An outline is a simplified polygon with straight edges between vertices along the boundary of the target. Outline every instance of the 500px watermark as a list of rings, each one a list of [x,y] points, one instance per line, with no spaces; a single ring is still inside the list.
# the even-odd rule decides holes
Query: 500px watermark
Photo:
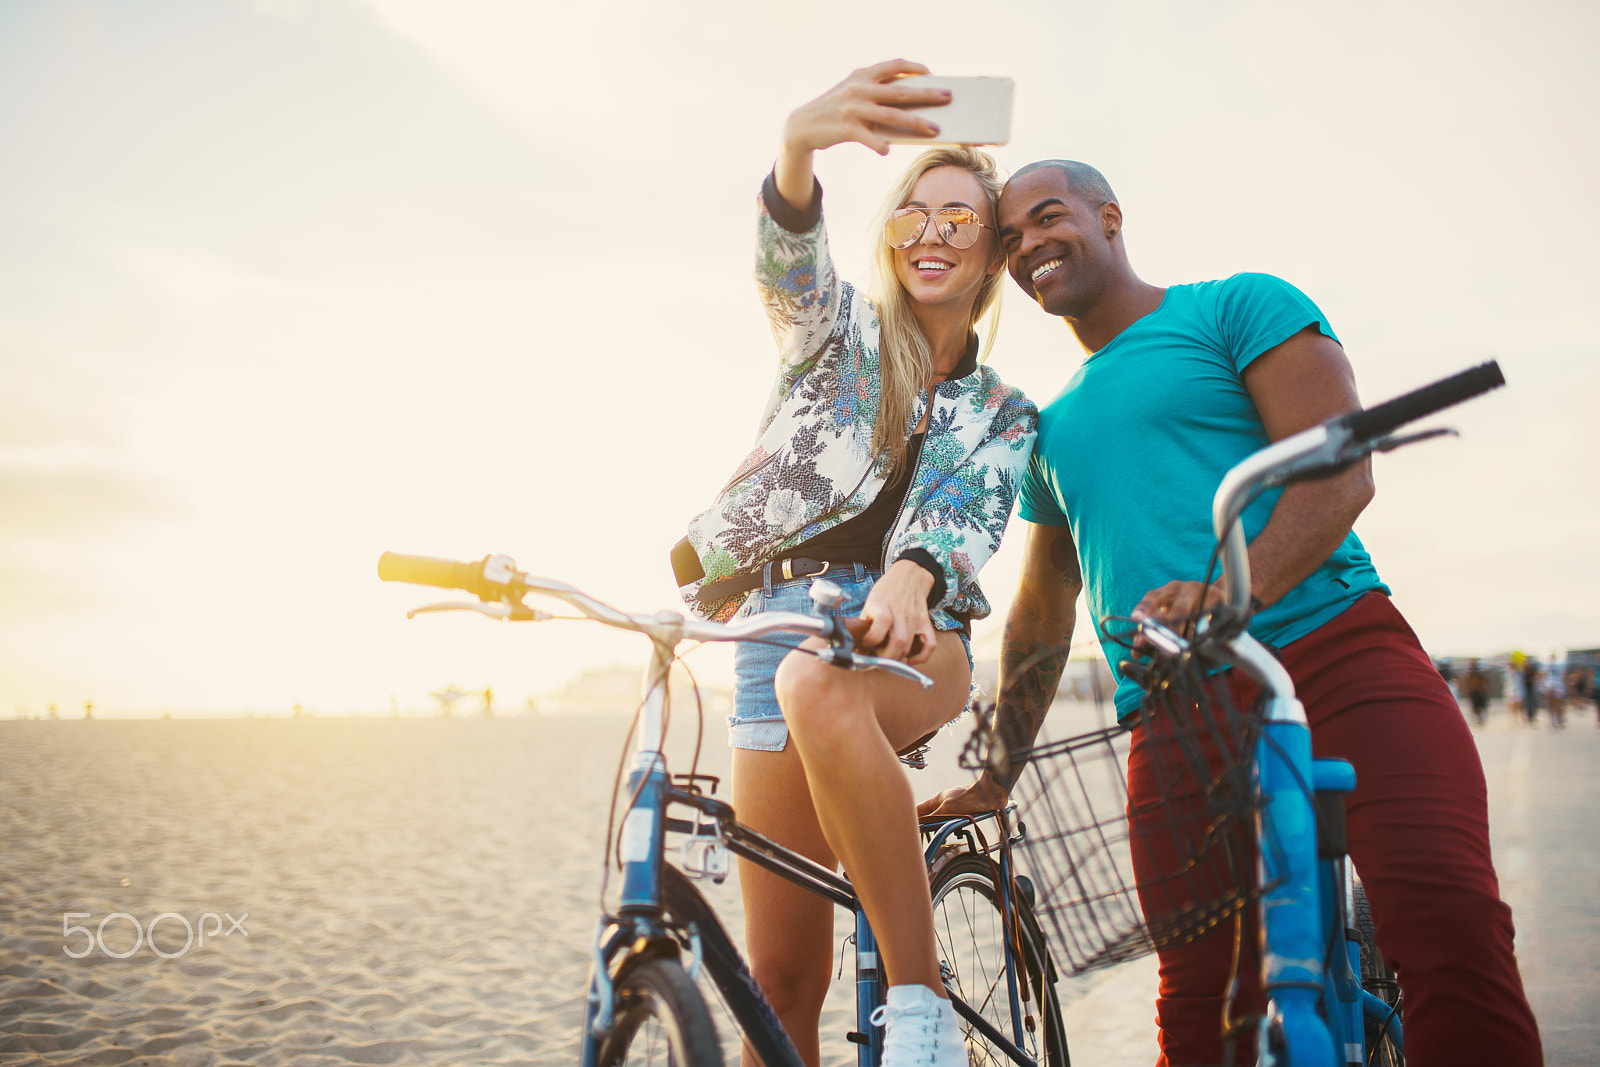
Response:
[[[86,926],[72,924],[75,919],[93,919],[92,912],[69,912],[63,914],[63,954],[73,958],[84,958],[96,950],[109,957],[123,959],[133,956],[145,943],[157,955],[169,960],[184,956],[193,947],[204,947],[207,937],[230,937],[236,932],[248,938],[249,934],[243,925],[248,913],[236,918],[225,912],[220,916],[213,912],[203,913],[193,925],[186,916],[173,912],[163,912],[153,917],[147,925],[141,925],[137,917],[125,912],[115,912],[104,917],[93,930]],[[105,936],[107,927],[114,922],[131,924],[133,936],[132,946],[120,951],[108,947]],[[156,943],[157,926],[167,924],[169,935],[175,938],[175,926],[181,926],[186,934],[181,948],[171,952]],[[70,941],[76,935],[82,935],[81,949],[76,951]],[[120,925],[113,928],[114,940],[120,943],[123,939],[119,935]],[[223,929],[224,917],[230,925]]]

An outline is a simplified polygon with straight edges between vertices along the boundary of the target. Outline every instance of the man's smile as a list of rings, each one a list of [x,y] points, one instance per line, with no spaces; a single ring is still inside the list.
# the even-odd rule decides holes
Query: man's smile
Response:
[[[1032,272],[1029,279],[1036,285],[1042,277],[1062,265],[1063,259],[1058,257],[1047,261],[1037,266]]]

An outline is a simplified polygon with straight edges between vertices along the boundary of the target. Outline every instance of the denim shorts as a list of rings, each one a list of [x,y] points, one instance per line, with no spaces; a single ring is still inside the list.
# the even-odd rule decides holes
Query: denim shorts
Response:
[[[759,642],[741,642],[736,645],[734,661],[735,685],[733,714],[728,717],[729,742],[732,747],[760,751],[781,752],[787,744],[788,730],[773,687],[777,668],[788,653],[806,639],[801,635],[773,634]],[[760,588],[750,593],[734,618],[743,619],[765,611],[815,612],[809,592],[813,579],[808,577],[786,581],[773,581],[769,592]],[[826,577],[842,589],[844,596],[837,614],[858,615],[871,588],[881,572],[857,563],[852,570],[831,570]],[[943,612],[935,612],[934,623],[937,630],[955,630],[961,637],[971,667],[971,641],[958,620]]]

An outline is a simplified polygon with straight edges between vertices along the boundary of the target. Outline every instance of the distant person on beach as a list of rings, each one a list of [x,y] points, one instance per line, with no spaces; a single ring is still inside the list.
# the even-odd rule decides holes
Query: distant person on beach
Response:
[[[1227,469],[1268,444],[1359,406],[1352,368],[1326,317],[1308,297],[1279,278],[1255,273],[1162,289],[1137,277],[1127,255],[1122,207],[1101,172],[1081,162],[1045,159],[1016,171],[1003,191],[999,214],[1010,274],[1021,289],[1069,327],[1087,355],[1041,415],[1038,441],[1019,498],[1026,539],[1021,583],[1005,622],[996,733],[1006,751],[1026,750],[1044,720],[1071,640],[1078,592],[1086,590],[1092,615],[1186,619],[1222,599],[1221,586],[1183,580],[1203,573],[1215,542],[1210,526],[1212,496]],[[1307,710],[1317,755],[1348,758],[1359,782],[1348,802],[1348,844],[1368,890],[1380,947],[1396,967],[1405,996],[1406,1053],[1415,1064],[1541,1064],[1540,1038],[1516,968],[1510,910],[1499,898],[1489,845],[1486,788],[1474,738],[1450,691],[1398,611],[1351,525],[1374,494],[1369,463],[1339,474],[1262,494],[1243,514],[1257,608],[1249,629],[1278,652]],[[1161,950],[1157,1012],[1161,1065],[1225,1063],[1220,1021],[1263,1010],[1251,934],[1240,965],[1230,923],[1189,944]],[[1014,762],[1004,779],[990,773],[923,806],[958,813],[1003,801],[1020,768]],[[1134,730],[1128,775],[1130,812],[1169,802],[1154,780],[1144,731]],[[1118,673],[1118,715],[1133,715],[1143,698],[1136,680]],[[1236,706],[1250,707],[1258,688],[1238,671],[1226,675]],[[1226,224],[1237,231],[1251,226],[1248,197],[1240,198]],[[1157,917],[1182,904],[1158,892],[1141,903]],[[1254,1062],[1252,1029],[1244,1028],[1232,1062]],[[1127,654],[1104,632],[1101,641],[1112,668]],[[1135,872],[1146,885],[1154,858],[1136,849]]]
[[[1566,696],[1567,698],[1565,673],[1560,663],[1553,656],[1548,669],[1545,673],[1542,682],[1542,697],[1550,718],[1552,727],[1559,729],[1565,727]]]
[[[1525,660],[1521,676],[1522,683],[1521,687],[1525,720],[1530,726],[1536,723],[1540,704],[1541,688],[1541,668],[1537,660],[1530,656]]]
[[[1523,718],[1522,676],[1521,671],[1525,660],[1520,652],[1512,652],[1508,658],[1507,664],[1502,670],[1504,697],[1508,716],[1514,722]]]
[[[1478,660],[1475,658],[1470,661],[1464,684],[1475,722],[1480,727],[1485,726],[1489,700],[1487,679],[1479,664]]]
[[[685,597],[700,616],[719,619],[777,610],[809,612],[811,581],[824,575],[845,590],[841,612],[871,621],[861,647],[915,665],[935,680],[932,691],[878,672],[849,673],[787,648],[749,643],[737,647],[735,708],[730,720],[734,807],[744,823],[832,869],[844,864],[876,933],[888,976],[884,1064],[967,1065],[967,1051],[940,976],[929,891],[910,785],[895,755],[923,743],[966,707],[971,676],[970,623],[991,611],[975,576],[999,544],[1035,434],[1037,408],[981,361],[980,321],[997,305],[1005,264],[995,231],[995,204],[1002,183],[991,157],[971,148],[938,148],[920,154],[892,188],[876,225],[875,285],[866,291],[840,279],[830,258],[812,154],[851,141],[886,153],[885,132],[932,133],[938,113],[909,113],[895,105],[945,103],[946,92],[898,86],[899,76],[927,73],[916,63],[893,61],[862,69],[788,116],[775,165],[759,194],[757,282],[779,348],[778,380],[760,422],[760,439],[711,507],[695,518],[673,559]],[[808,1064],[819,1062],[819,1017],[832,974],[834,906],[749,863],[740,862],[751,970]]]
[[[1571,684],[1574,700],[1580,705],[1593,701],[1597,714],[1597,721],[1600,721],[1600,691],[1596,687],[1596,678],[1597,668],[1593,667],[1587,669],[1580,667],[1574,667],[1572,674]]]
[[[1453,698],[1459,700],[1461,695],[1456,671],[1453,664],[1447,660],[1436,662],[1435,666],[1441,677],[1445,682]]]

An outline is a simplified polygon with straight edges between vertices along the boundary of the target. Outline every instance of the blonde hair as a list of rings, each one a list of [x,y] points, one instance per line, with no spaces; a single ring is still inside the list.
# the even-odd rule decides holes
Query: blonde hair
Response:
[[[989,215],[980,239],[994,242],[993,252],[998,256],[997,203],[1004,181],[993,159],[986,153],[970,146],[946,146],[930,149],[917,157],[890,191],[875,219],[872,296],[880,323],[880,399],[872,443],[873,457],[887,462],[887,477],[892,481],[903,468],[906,426],[919,393],[932,377],[932,350],[913,311],[911,300],[895,275],[895,252],[884,239],[883,233],[894,211],[905,205],[922,176],[937,167],[954,166],[974,174],[987,197]],[[976,292],[968,323],[969,331],[986,315],[991,316],[980,358],[987,359],[998,327],[1000,296],[1005,273],[1003,269],[987,276]]]

